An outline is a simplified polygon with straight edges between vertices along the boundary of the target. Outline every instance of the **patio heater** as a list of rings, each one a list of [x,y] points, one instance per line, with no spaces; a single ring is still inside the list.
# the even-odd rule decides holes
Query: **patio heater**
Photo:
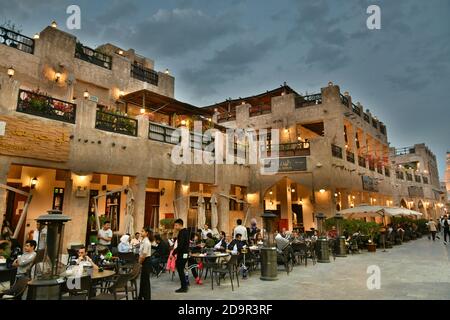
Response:
[[[264,243],[261,249],[261,275],[259,279],[269,281],[277,280],[277,253],[276,246],[274,240],[274,233],[273,235],[274,227],[274,219],[276,215],[270,212],[265,212],[261,217],[263,218],[264,228],[266,232],[264,232]]]
[[[37,251],[37,255],[35,261],[34,278],[29,284],[28,299],[38,299],[53,300],[60,298],[60,287],[63,281],[59,275],[63,272],[64,266],[61,261],[61,255],[64,233],[64,224],[72,219],[58,210],[50,210],[47,214],[43,214],[37,218],[39,233],[38,248],[44,248]]]
[[[343,228],[342,224],[344,218],[342,214],[338,213],[336,213],[335,217],[334,217],[336,221],[337,234],[338,234],[336,241],[337,241],[336,246],[337,250],[336,255],[338,257],[346,257],[346,245],[345,241],[346,241],[345,237],[343,235]]]
[[[324,232],[324,228],[323,224],[326,217],[324,213],[318,213],[316,216],[319,235],[317,242],[317,261],[321,263],[328,263],[330,262],[329,255],[329,247],[327,238]]]

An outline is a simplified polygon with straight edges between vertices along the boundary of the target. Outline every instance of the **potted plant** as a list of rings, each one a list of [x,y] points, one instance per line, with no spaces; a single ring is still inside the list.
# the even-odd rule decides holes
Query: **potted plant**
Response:
[[[367,246],[368,252],[376,252],[376,244],[374,241],[375,236],[377,235],[380,229],[380,225],[375,222],[366,222],[365,227],[365,232],[369,238]]]

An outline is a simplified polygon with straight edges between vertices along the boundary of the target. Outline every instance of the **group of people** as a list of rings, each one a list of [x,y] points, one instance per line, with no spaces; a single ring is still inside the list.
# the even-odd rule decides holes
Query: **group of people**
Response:
[[[439,235],[442,231],[443,232],[444,238],[444,244],[447,245],[447,237],[450,242],[450,220],[447,214],[434,221],[432,218],[427,224],[432,237],[428,237],[434,241],[435,241],[436,238],[440,239]]]

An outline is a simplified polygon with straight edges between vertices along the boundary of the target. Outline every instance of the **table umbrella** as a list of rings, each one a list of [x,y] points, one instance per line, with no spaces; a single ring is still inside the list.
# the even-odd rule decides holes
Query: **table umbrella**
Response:
[[[131,235],[134,235],[134,216],[135,200],[131,189],[128,189],[126,202],[126,207],[125,224],[125,228],[124,233],[127,233]]]
[[[361,205],[346,209],[340,211],[339,213],[343,215],[343,216],[347,218],[364,217],[380,217],[378,216],[384,217],[385,215],[384,207],[382,206],[376,206],[365,204],[361,204]]]
[[[205,202],[203,196],[201,195],[199,195],[197,203],[198,205],[198,209],[197,207],[198,213],[198,219],[197,221],[198,229],[203,229],[206,222],[205,206]]]
[[[211,227],[213,232],[213,236],[219,234],[217,227],[218,223],[217,201],[217,197],[216,194],[213,194],[210,200],[211,206]]]

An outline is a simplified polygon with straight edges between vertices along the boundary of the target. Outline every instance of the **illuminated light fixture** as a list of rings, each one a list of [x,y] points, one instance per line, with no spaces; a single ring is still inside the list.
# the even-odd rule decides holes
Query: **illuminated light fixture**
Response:
[[[301,136],[298,136],[297,140],[298,138],[298,141],[301,141]]]
[[[55,82],[59,82],[59,81],[61,77],[61,73],[60,72],[56,72],[55,75]]]
[[[337,197],[338,197],[338,193],[335,193],[334,196]]]
[[[37,185],[38,179],[35,177],[31,179],[30,182],[30,187],[31,189],[35,189],[36,185]]]
[[[289,133],[289,129],[285,128],[284,131],[284,133],[287,133],[285,134]]]
[[[373,199],[373,202],[376,202],[377,200],[378,199]]]
[[[56,28],[57,28],[57,22],[54,20],[53,22],[52,20],[51,27]]]
[[[344,96],[349,96],[349,92],[347,91],[345,91],[344,94]]]
[[[124,91],[121,91],[120,89],[119,94],[119,98],[123,97],[124,95]]]
[[[124,51],[122,50],[118,50],[118,54],[121,55],[125,54],[124,53]]]
[[[39,33],[37,33],[32,37],[36,40],[40,38]]]
[[[7,73],[9,77],[10,78],[15,75],[15,70],[12,66],[8,68]]]
[[[213,120],[210,118],[208,118],[208,121],[211,122]]]
[[[295,193],[295,188],[292,188],[291,191],[293,193]]]
[[[141,108],[140,111],[141,114],[145,114],[146,110],[145,108]]]
[[[355,199],[357,197],[353,196],[352,195],[352,199]]]
[[[323,194],[324,192],[325,194],[325,189],[320,189],[319,192]]]
[[[272,189],[271,191],[270,189],[269,194],[272,195],[273,193]]]
[[[169,69],[165,68],[167,69],[163,72],[168,75],[170,74]]]
[[[345,147],[347,150],[349,146],[348,145],[347,143],[345,146]]]
[[[247,102],[243,101],[242,100],[241,105],[245,105],[246,103]]]
[[[86,99],[88,99],[90,95],[87,89],[86,89],[83,94],[83,97]]]
[[[328,84],[328,86],[333,86],[333,82],[331,81],[329,81]]]
[[[186,120],[181,120],[181,125],[186,125]]]

